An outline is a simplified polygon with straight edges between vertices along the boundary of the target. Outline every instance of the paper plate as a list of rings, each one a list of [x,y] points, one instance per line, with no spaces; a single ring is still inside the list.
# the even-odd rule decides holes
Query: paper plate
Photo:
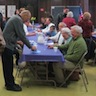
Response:
[[[37,54],[41,53],[41,51],[39,50],[35,50],[37,51],[32,51],[32,53]]]
[[[52,41],[51,43],[47,43],[47,45],[53,45],[54,43]]]

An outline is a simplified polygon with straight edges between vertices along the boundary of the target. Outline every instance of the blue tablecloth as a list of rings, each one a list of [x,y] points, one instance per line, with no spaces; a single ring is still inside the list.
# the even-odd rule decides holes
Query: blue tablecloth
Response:
[[[92,37],[96,38],[96,35],[92,35]]]
[[[56,51],[55,53],[53,49],[50,49],[46,46],[48,45],[40,44],[37,43],[37,49],[41,52],[39,53],[35,53],[30,50],[25,44],[24,46],[23,53],[21,57],[20,61],[46,61],[50,62],[48,61],[57,62],[64,62],[64,57],[62,53],[58,50],[57,49],[57,53]],[[37,42],[37,36],[33,36],[31,37],[26,37],[30,40],[35,40],[33,41]]]
[[[30,27],[31,26],[27,27],[29,33],[30,32],[34,32],[36,30],[34,29],[39,27],[37,26],[41,25],[39,23],[35,23],[34,27],[35,27],[35,28]]]
[[[27,27],[28,32],[32,32],[35,31],[31,28],[33,27]]]

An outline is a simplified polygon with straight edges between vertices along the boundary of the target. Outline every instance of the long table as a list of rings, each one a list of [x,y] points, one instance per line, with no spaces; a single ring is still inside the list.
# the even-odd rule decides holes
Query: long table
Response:
[[[46,62],[44,61],[48,62],[46,61],[50,62],[48,61],[53,62],[64,62],[64,57],[60,51],[58,49],[56,53],[53,49],[49,49],[47,45],[42,44],[38,44],[37,42],[37,49],[38,51],[39,49],[40,53],[36,53],[32,52],[25,44],[24,47],[22,56],[22,60],[25,61],[43,61]],[[28,37],[29,40],[34,40],[36,43],[37,41],[37,36],[31,36],[33,37]]]
[[[56,53],[53,49],[49,49],[47,45],[41,44],[39,44],[37,43],[37,48],[40,52],[41,53],[36,53],[32,52],[25,44],[24,47],[23,51],[20,61],[33,62],[44,62],[44,63],[46,66],[46,76],[45,80],[42,80],[38,78],[37,70],[38,72],[37,67],[37,63],[33,63],[35,64],[35,68],[34,72],[35,76],[35,81],[44,81],[53,82],[56,87],[56,82],[54,80],[50,80],[48,77],[48,63],[46,62],[60,62],[64,63],[64,57],[62,53],[61,53],[58,49]],[[30,40],[28,41],[33,40],[36,42],[37,42],[37,38],[39,36],[35,35],[37,36],[26,37]]]

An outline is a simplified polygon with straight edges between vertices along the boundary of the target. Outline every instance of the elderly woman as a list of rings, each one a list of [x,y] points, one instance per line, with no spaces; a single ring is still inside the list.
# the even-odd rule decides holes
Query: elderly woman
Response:
[[[92,38],[91,38],[93,30],[93,24],[91,20],[90,21],[91,17],[91,14],[89,12],[85,12],[83,15],[83,19],[82,20],[78,22],[78,25],[82,27],[83,31],[83,33],[82,34],[86,42],[88,49],[88,55],[87,53],[86,58],[87,62],[88,60],[93,58],[94,56],[94,49],[95,47],[93,41],[92,43]]]
[[[72,38],[71,32],[69,28],[66,27],[61,29],[61,33],[64,39],[64,44],[65,44],[69,43]],[[55,46],[59,46],[59,44],[53,44],[55,45],[50,45],[47,47],[52,48]]]
[[[62,22],[64,22],[67,26],[69,28],[74,25],[76,25],[76,22],[74,18],[72,17],[74,16],[72,11],[70,11],[67,13],[67,17],[62,20]]]
[[[66,27],[67,28],[62,28],[61,31],[61,33],[64,38],[64,44],[65,44],[69,43],[72,38],[71,31],[70,29]]]

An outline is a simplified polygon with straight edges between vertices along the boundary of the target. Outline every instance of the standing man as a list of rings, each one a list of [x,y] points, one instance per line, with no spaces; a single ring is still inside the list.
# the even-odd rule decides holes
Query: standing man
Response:
[[[61,21],[62,23],[62,20],[66,17],[68,12],[69,12],[69,10],[66,6],[63,10],[63,12],[58,14],[57,17],[57,28],[58,30],[58,25]]]
[[[23,27],[23,23],[29,20],[30,20],[31,16],[31,13],[27,10],[25,10],[21,12],[20,15],[16,15],[10,18],[7,22],[3,32],[3,35],[6,42],[6,46],[4,52],[2,53],[2,57],[3,71],[5,82],[5,86],[7,90],[14,91],[22,91],[22,88],[17,84],[15,84],[13,73],[13,56],[15,47],[17,43],[18,38],[27,46],[29,46],[27,47],[31,49],[29,50],[36,50],[36,47],[35,46],[31,46],[29,42],[26,38],[26,37]]]

